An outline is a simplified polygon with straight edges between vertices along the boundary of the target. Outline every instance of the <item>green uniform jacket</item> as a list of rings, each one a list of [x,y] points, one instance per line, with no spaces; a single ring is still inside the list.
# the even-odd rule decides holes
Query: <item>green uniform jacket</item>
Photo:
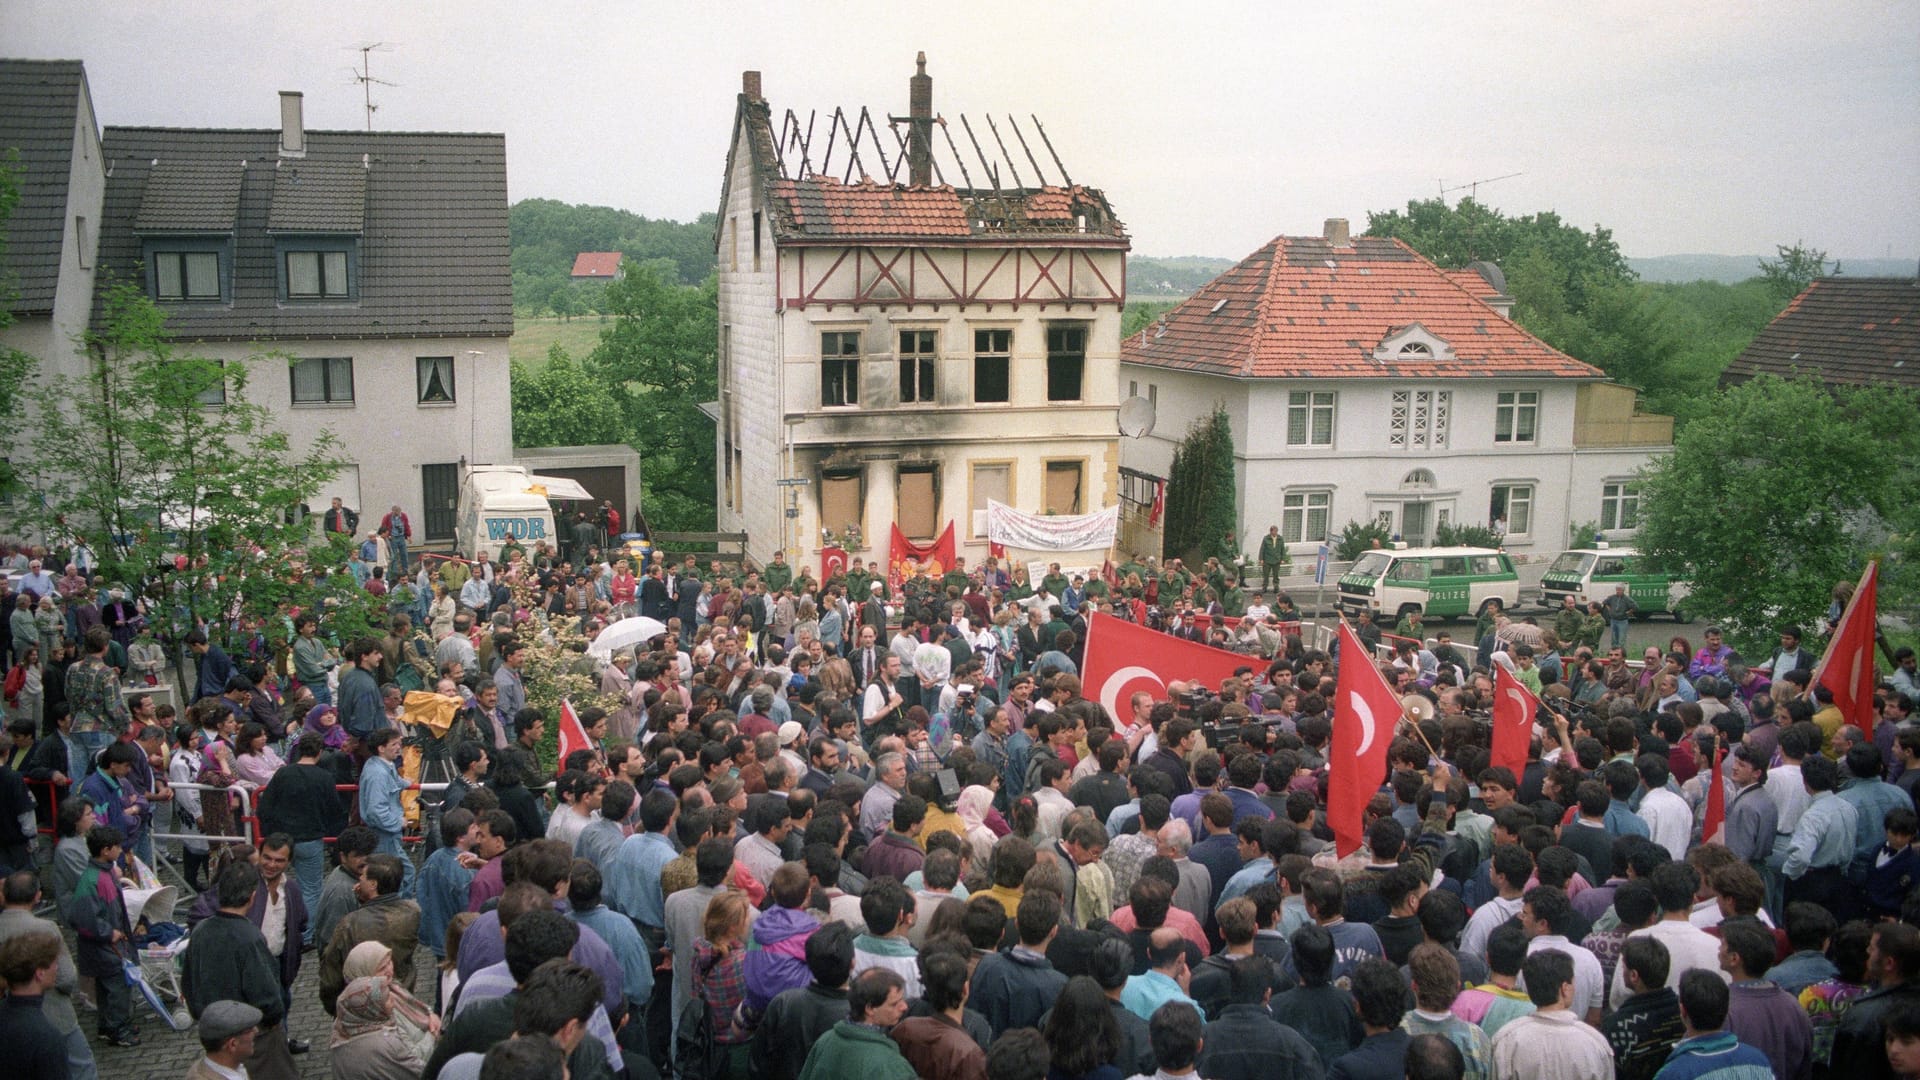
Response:
[[[1262,539],[1258,554],[1259,561],[1264,565],[1282,565],[1289,561],[1287,551],[1284,543],[1278,536],[1268,535]]]
[[[878,1029],[843,1020],[814,1043],[798,1076],[799,1080],[917,1080],[917,1075],[891,1039]]]
[[[782,562],[768,563],[762,568],[761,575],[763,581],[770,590],[777,590],[786,588],[793,582],[793,573],[791,565]]]

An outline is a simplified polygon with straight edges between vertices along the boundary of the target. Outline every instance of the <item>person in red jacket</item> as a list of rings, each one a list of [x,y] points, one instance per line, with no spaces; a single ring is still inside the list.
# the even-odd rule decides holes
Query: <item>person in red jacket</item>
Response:
[[[408,573],[408,554],[407,547],[412,537],[410,519],[396,503],[379,523],[379,534],[388,540],[394,577],[397,582]]]

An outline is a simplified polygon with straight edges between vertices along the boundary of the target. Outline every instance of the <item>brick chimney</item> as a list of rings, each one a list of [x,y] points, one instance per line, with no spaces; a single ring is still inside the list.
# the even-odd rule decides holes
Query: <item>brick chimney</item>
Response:
[[[1323,235],[1330,245],[1336,248],[1352,248],[1347,218],[1328,218],[1325,222]]]
[[[280,91],[281,134],[279,152],[281,157],[302,157],[306,151],[303,115],[303,93],[296,91]]]
[[[916,186],[929,186],[932,182],[931,151],[932,107],[932,81],[926,70],[926,55],[922,50],[916,57],[917,72],[910,80],[910,105],[909,182]]]
[[[762,100],[762,94],[761,71],[743,71],[742,78],[742,95],[751,101],[758,102]]]

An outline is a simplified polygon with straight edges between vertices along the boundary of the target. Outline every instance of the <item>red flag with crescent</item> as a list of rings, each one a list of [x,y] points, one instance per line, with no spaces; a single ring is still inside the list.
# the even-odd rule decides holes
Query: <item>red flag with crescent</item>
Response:
[[[821,579],[823,583],[846,573],[849,567],[849,557],[847,551],[839,547],[827,547],[822,550],[821,557],[822,574]],[[852,598],[856,603],[865,598]]]
[[[577,750],[592,749],[592,743],[568,699],[563,699],[561,703],[557,754],[558,760],[556,772],[562,771],[567,756]]]
[[[1167,683],[1178,680],[1201,683],[1213,689],[1251,661],[1249,657],[1178,638],[1110,615],[1089,614],[1082,672],[1083,695],[1103,706],[1113,719],[1128,719],[1132,693],[1145,691],[1157,702],[1168,700]]]
[[[1875,677],[1874,651],[1877,628],[1876,596],[1877,586],[1877,562],[1870,561],[1832,634],[1828,648],[1815,670],[1814,683],[1831,691],[1835,706],[1842,712],[1843,722],[1856,726],[1871,738],[1875,723],[1873,704]]]
[[[1509,768],[1518,779],[1526,768],[1535,719],[1538,715],[1540,704],[1536,696],[1501,664],[1495,664],[1495,701],[1492,713],[1492,737],[1489,765]]]
[[[1341,657],[1336,685],[1330,765],[1327,819],[1336,837],[1336,853],[1343,858],[1364,843],[1364,814],[1366,806],[1386,778],[1388,753],[1403,706],[1370,657],[1369,649],[1343,620],[1339,628]]]
[[[1707,794],[1706,807],[1701,836],[1703,843],[1721,843],[1722,839],[1718,834],[1724,825],[1726,796],[1723,775],[1724,746],[1716,747],[1712,766],[1710,783]]]

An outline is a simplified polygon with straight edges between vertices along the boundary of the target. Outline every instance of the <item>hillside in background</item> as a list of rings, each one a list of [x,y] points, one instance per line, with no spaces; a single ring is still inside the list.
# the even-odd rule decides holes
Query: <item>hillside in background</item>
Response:
[[[1639,258],[1629,257],[1626,261],[1645,283],[1679,283],[1706,281],[1734,284],[1759,275],[1758,265],[1763,256],[1749,255],[1680,254]],[[1856,259],[1842,257],[1837,260],[1844,275],[1856,277],[1913,277],[1919,264],[1913,259],[1874,258]]]
[[[526,199],[510,207],[511,262],[515,310],[524,315],[554,314],[571,316],[600,310],[599,299],[605,284],[597,282],[575,283],[570,276],[575,257],[582,252],[619,251],[636,262],[655,265],[667,280],[696,286],[714,271],[715,214],[706,214],[692,222],[652,219],[624,210],[604,206],[572,205],[549,199]]]
[[[1127,292],[1130,297],[1143,298],[1181,297],[1190,294],[1236,263],[1234,259],[1194,256],[1159,258],[1130,255],[1127,266]]]

